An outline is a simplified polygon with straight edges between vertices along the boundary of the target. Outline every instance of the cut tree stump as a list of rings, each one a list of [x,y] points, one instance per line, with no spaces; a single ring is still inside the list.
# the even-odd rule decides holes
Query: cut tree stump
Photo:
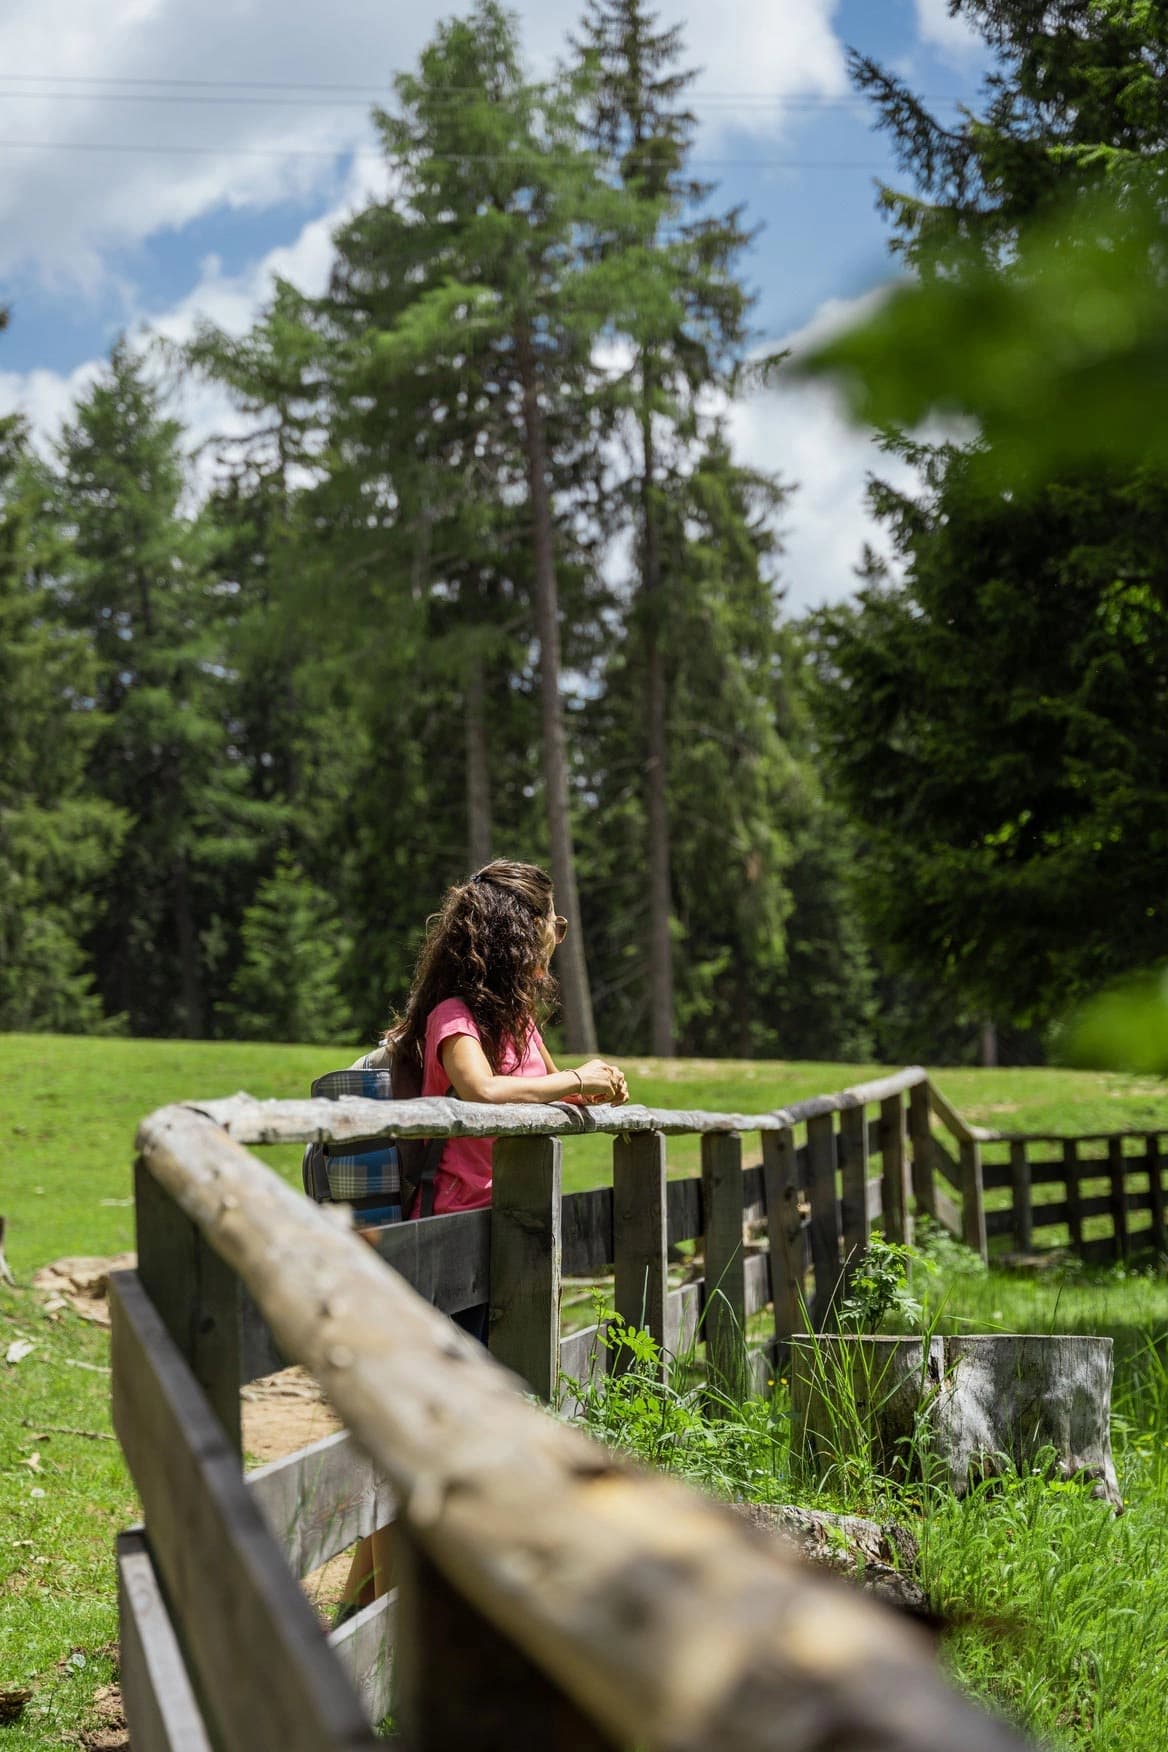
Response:
[[[957,1495],[982,1478],[998,1475],[1009,1467],[1028,1472],[1046,1451],[1053,1451],[1055,1472],[1063,1478],[1081,1477],[1092,1484],[1094,1494],[1123,1510],[1110,1448],[1110,1405],[1113,1363],[1111,1338],[1074,1335],[970,1335],[922,1338],[825,1335],[793,1340],[791,1358],[793,1430],[815,1468],[824,1472],[843,1454],[866,1448],[880,1471],[890,1477],[919,1476],[924,1466],[945,1476]]]

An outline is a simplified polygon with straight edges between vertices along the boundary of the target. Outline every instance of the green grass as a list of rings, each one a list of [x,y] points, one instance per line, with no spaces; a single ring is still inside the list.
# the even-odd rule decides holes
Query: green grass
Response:
[[[924,1546],[924,1576],[936,1606],[971,1620],[947,1639],[946,1657],[959,1684],[1015,1715],[1051,1743],[1100,1752],[1158,1752],[1165,1742],[1165,1680],[1168,1652],[1168,1279],[1152,1270],[1089,1272],[1070,1261],[1066,1269],[1038,1277],[1000,1272],[948,1278],[941,1286],[942,1324],[957,1329],[1110,1334],[1115,1342],[1112,1443],[1126,1513],[1119,1519],[1077,1487],[1049,1485],[1040,1477],[1021,1478],[958,1502],[942,1495],[932,1503]],[[1002,1634],[986,1634],[978,1619],[1002,1626]]]
[[[1168,1662],[1168,1278],[1156,1269],[1089,1271],[1074,1262],[1042,1275],[972,1269],[955,1244],[942,1245],[939,1276],[916,1269],[912,1289],[925,1300],[925,1325],[954,1330],[1101,1333],[1114,1339],[1113,1450],[1126,1512],[1120,1518],[1079,1484],[1048,1480],[1041,1472],[993,1481],[958,1501],[948,1489],[890,1483],[859,1450],[849,1453],[846,1385],[835,1395],[842,1442],[824,1479],[818,1484],[792,1456],[786,1381],[780,1378],[771,1400],[717,1401],[717,1416],[710,1416],[705,1392],[683,1359],[676,1389],[631,1374],[602,1383],[585,1417],[595,1435],[714,1494],[772,1503],[789,1502],[900,1521],[916,1533],[921,1549],[920,1573],[932,1607],[947,1623],[941,1655],[957,1684],[1049,1746],[1077,1752],[1155,1752],[1165,1745],[1165,1674]]]
[[[0,1293],[0,1357],[15,1338],[32,1338],[36,1348],[18,1365],[0,1367],[0,1688],[29,1686],[35,1695],[19,1721],[2,1730],[5,1749],[58,1747],[85,1728],[93,1696],[114,1671],[113,1534],[136,1518],[133,1492],[109,1430],[106,1334],[68,1312],[49,1318],[27,1287]],[[19,1283],[25,1286],[37,1266],[65,1254],[110,1254],[133,1247],[130,1167],[135,1126],[146,1113],[171,1101],[222,1096],[244,1088],[259,1097],[303,1097],[314,1075],[352,1059],[352,1048],[0,1036],[0,1210],[8,1220],[7,1254]],[[1120,1077],[1040,1070],[988,1072],[941,1071],[939,1084],[968,1118],[1004,1128],[1102,1129],[1111,1125],[1168,1125],[1168,1097],[1161,1085]],[[759,1112],[866,1078],[879,1066],[634,1060],[626,1062],[633,1098],[653,1106]],[[1060,1543],[1109,1541],[1116,1577],[1126,1576],[1126,1547],[1168,1502],[1159,1492],[1168,1422],[1132,1392],[1121,1404],[1121,1449],[1132,1512],[1112,1531],[1088,1508],[1083,1522],[1047,1528],[1055,1565],[1079,1559]],[[1058,1309],[1059,1328],[1124,1331],[1124,1355],[1136,1357],[1143,1328],[1168,1328],[1168,1303],[1161,1283],[1138,1279],[1068,1282]],[[1047,1281],[1019,1288],[996,1276],[959,1286],[965,1312],[985,1325],[1042,1326],[1056,1291]],[[609,1177],[610,1141],[588,1137],[565,1140],[565,1184],[574,1189]],[[728,1479],[776,1465],[768,1419],[752,1413],[758,1426],[730,1460],[710,1460]],[[1010,1534],[988,1511],[961,1523],[970,1553],[989,1526],[999,1544],[985,1547],[991,1588]],[[964,1683],[993,1690],[975,1651],[955,1644],[953,1660]],[[671,1171],[696,1171],[697,1141],[670,1142]],[[1147,1636],[1160,1637],[1162,1620],[1147,1599],[1157,1584],[1136,1587]],[[264,1153],[288,1179],[299,1184],[299,1148]],[[1055,1664],[1048,1688],[1056,1698],[1068,1683]],[[1165,1570],[1150,1533],[1141,1551]],[[1091,1741],[1097,1745],[1143,1745],[1135,1738]]]
[[[303,1097],[316,1074],[352,1060],[353,1048],[0,1035],[0,1208],[9,1220],[8,1255],[17,1276],[27,1276],[39,1263],[70,1253],[114,1254],[133,1245],[130,1173],[135,1126],[144,1115],[171,1101],[207,1099],[245,1090],[258,1097]],[[1123,1076],[1041,1069],[987,1071],[940,1070],[937,1081],[951,1099],[972,1121],[1012,1129],[1095,1130],[1117,1125],[1168,1125],[1168,1092],[1163,1084]],[[647,1105],[760,1112],[877,1075],[880,1066],[812,1063],[626,1060],[632,1098]],[[601,1183],[610,1175],[611,1140],[585,1137],[565,1139],[564,1187],[571,1190]],[[698,1140],[682,1138],[669,1143],[671,1172],[692,1173],[698,1169]],[[299,1184],[299,1147],[264,1151],[265,1159],[295,1184]]]
[[[51,1319],[31,1291],[0,1289],[0,1360],[17,1338],[33,1342],[34,1349],[15,1366],[0,1361],[0,1582],[0,1689],[32,1689],[34,1696],[20,1719],[0,1731],[4,1752],[67,1745],[66,1734],[89,1726],[94,1693],[116,1676],[117,1621],[113,1566],[113,1536],[138,1518],[135,1495],[111,1429],[109,1410],[108,1335],[69,1311]]]

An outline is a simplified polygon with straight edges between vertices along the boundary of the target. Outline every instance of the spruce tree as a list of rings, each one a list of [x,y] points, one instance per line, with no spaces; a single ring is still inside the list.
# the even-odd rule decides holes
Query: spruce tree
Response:
[[[250,795],[247,772],[232,737],[229,643],[232,598],[209,587],[204,526],[183,511],[184,467],[179,426],[165,415],[160,392],[142,359],[119,341],[106,370],[79,403],[58,444],[54,497],[62,556],[54,587],[70,624],[88,636],[96,659],[95,701],[105,720],[91,751],[88,779],[92,792],[129,816],[130,825],[117,862],[99,889],[100,911],[91,939],[100,990],[109,1010],[125,1014],[136,1033],[204,1035],[213,1026],[205,984],[205,937],[224,908],[232,909],[239,875],[261,864],[281,810]]]
[[[43,471],[30,455],[22,423],[10,418],[0,423],[0,778],[0,1029],[76,1033],[101,1028],[104,1019],[84,943],[94,916],[93,890],[114,861],[127,823],[123,811],[87,790],[85,763],[103,720],[93,708],[95,663],[89,639],[63,624],[53,588]]]
[[[877,484],[873,502],[892,531],[903,580],[871,564],[859,602],[822,617],[823,731],[866,847],[866,898],[875,934],[895,970],[941,987],[953,1007],[1040,1030],[1101,979],[1168,955],[1162,876],[1165,750],[1158,702],[1168,694],[1168,483],[1159,467],[1114,461],[1049,466],[1060,446],[1041,437],[1025,468],[999,478],[987,468],[993,445],[890,442],[921,470],[922,490],[908,495]],[[1107,0],[962,0],[961,12],[997,55],[981,112],[944,127],[899,78],[863,58],[854,67],[915,186],[882,193],[898,247],[924,279],[918,326],[945,316],[923,306],[933,278],[940,297],[1033,271],[1034,231],[1065,215],[1056,248],[1075,274],[1091,251],[1124,253],[1140,235],[1136,188],[1163,167],[1168,101],[1168,11]],[[1050,347],[1035,327],[997,335],[1006,372],[1011,348]],[[1094,406],[1110,406],[1101,356],[1084,364]],[[905,379],[915,418],[934,403],[929,382]],[[1097,200],[1110,186],[1112,233],[1096,241]],[[1142,268],[1140,286],[1162,275],[1162,253]],[[1121,320],[1114,287],[1102,307]]]
[[[591,241],[602,235],[632,236],[640,222],[633,202],[608,184],[579,138],[579,92],[573,83],[533,84],[524,77],[511,20],[493,0],[481,0],[469,17],[442,25],[422,57],[418,74],[397,80],[398,111],[378,118],[397,181],[393,209],[415,236],[404,260],[415,264],[412,300],[386,333],[381,347],[387,376],[446,377],[468,359],[487,394],[469,413],[487,446],[505,426],[511,452],[521,461],[530,531],[529,552],[538,658],[542,756],[548,844],[558,903],[571,926],[559,959],[567,1041],[574,1050],[593,1051],[596,1037],[584,952],[571,819],[571,782],[561,689],[561,583],[553,486],[569,451],[587,457],[595,451],[595,430],[588,427],[592,351],[601,334],[620,330],[630,290]]]
[[[590,132],[594,143],[637,206],[633,237],[612,233],[607,244],[630,293],[622,327],[632,346],[630,365],[609,385],[609,393],[631,422],[640,454],[626,493],[635,521],[639,584],[630,618],[641,661],[636,683],[643,698],[643,726],[647,908],[649,1047],[656,1055],[671,1055],[674,1041],[673,896],[669,760],[669,670],[675,631],[672,606],[678,580],[663,567],[663,528],[700,430],[699,400],[732,391],[744,350],[750,299],[735,269],[749,238],[738,210],[715,216],[703,211],[713,190],[688,170],[696,119],[684,106],[684,94],[695,75],[682,67],[683,41],[681,27],[662,28],[642,0],[591,0],[578,46],[590,83]]]
[[[237,1037],[308,1043],[336,1043],[352,1036],[352,1020],[340,988],[350,947],[328,895],[310,881],[287,852],[279,853],[272,874],[260,884],[253,902],[244,910],[239,964],[232,982],[231,1020]]]

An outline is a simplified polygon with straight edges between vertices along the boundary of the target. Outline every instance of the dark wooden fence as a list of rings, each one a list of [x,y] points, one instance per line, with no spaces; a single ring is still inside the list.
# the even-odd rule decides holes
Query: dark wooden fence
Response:
[[[796,1564],[727,1511],[665,1479],[633,1470],[524,1399],[515,1374],[547,1398],[565,1364],[580,1373],[595,1348],[586,1335],[559,1336],[560,1277],[614,1268],[616,1306],[674,1347],[697,1331],[720,1367],[742,1361],[750,1317],[771,1308],[768,1350],[802,1324],[804,1300],[824,1321],[875,1216],[894,1234],[910,1233],[913,1200],[967,1237],[984,1232],[975,1154],[965,1153],[960,1206],[938,1185],[927,1078],[915,1069],[865,1087],[757,1116],[596,1109],[588,1118],[614,1137],[613,1187],[561,1198],[559,1136],[574,1124],[560,1109],[482,1108],[454,1103],[257,1103],[248,1098],[161,1110],[140,1128],[136,1188],[139,1265],[112,1283],[114,1421],[142,1501],[145,1525],[119,1540],[123,1688],[135,1751],[366,1748],[390,1706],[404,1744],[421,1752],[512,1747],[782,1748],[1001,1749],[1019,1742],[947,1689],[918,1630]],[[243,1145],[388,1133],[498,1136],[494,1208],[355,1236],[344,1211],[311,1206]],[[247,1476],[240,1461],[240,1386],[285,1359],[308,1367],[343,1420],[345,1431]],[[326,1636],[298,1581],[364,1534],[394,1522],[396,1589]],[[491,1359],[442,1316],[484,1299],[491,1303]],[[702,1236],[705,1280],[669,1288],[669,1246]],[[667,1137],[701,1135],[701,1176],[667,1180]],[[744,1219],[769,1218],[771,1252],[743,1251]],[[743,1139],[758,1136],[761,1162],[743,1167]]]

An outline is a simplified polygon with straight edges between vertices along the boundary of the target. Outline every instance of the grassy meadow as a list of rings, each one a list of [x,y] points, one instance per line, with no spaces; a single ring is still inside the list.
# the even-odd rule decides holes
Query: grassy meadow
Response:
[[[19,1340],[34,1348],[0,1370],[0,1693],[29,1690],[23,1711],[0,1731],[5,1749],[81,1746],[100,1724],[104,1691],[116,1674],[112,1536],[136,1516],[134,1496],[109,1425],[107,1335],[68,1310],[50,1318],[28,1285],[36,1267],[65,1254],[110,1254],[133,1247],[130,1166],[135,1123],[167,1101],[216,1097],[244,1089],[260,1097],[304,1095],[313,1076],[352,1059],[352,1048],[0,1036],[0,1210],[8,1220],[7,1253],[18,1287],[0,1290],[0,1359]],[[1168,1281],[1153,1273],[1089,1275],[1073,1267],[1035,1280],[994,1273],[943,1275],[929,1292],[946,1296],[941,1318],[971,1320],[984,1329],[1101,1331],[1117,1336],[1116,1457],[1129,1512],[1117,1522],[1081,1494],[1026,1480],[990,1498],[932,1505],[926,1518],[925,1575],[934,1600],[968,1625],[947,1637],[946,1656],[960,1682],[1005,1707],[1059,1744],[1118,1751],[1162,1746],[1168,1638],[1168,1392],[1159,1337],[1168,1331]],[[940,1071],[937,1082],[973,1121],[1015,1129],[1093,1130],[1116,1126],[1168,1126],[1168,1091],[1155,1082],[1061,1070]],[[632,1098],[653,1105],[758,1112],[865,1078],[875,1065],[629,1061]],[[782,1496],[790,1485],[783,1456],[784,1396],[779,1382],[774,1403],[749,1414],[756,1435],[765,1428],[769,1460],[752,1475],[758,1494]],[[565,1182],[573,1189],[602,1181],[609,1170],[606,1139],[565,1140]],[[298,1149],[266,1152],[279,1171],[298,1184]],[[697,1152],[683,1140],[670,1148],[674,1171],[694,1171]],[[977,1615],[1006,1624],[1001,1636],[978,1631]]]

